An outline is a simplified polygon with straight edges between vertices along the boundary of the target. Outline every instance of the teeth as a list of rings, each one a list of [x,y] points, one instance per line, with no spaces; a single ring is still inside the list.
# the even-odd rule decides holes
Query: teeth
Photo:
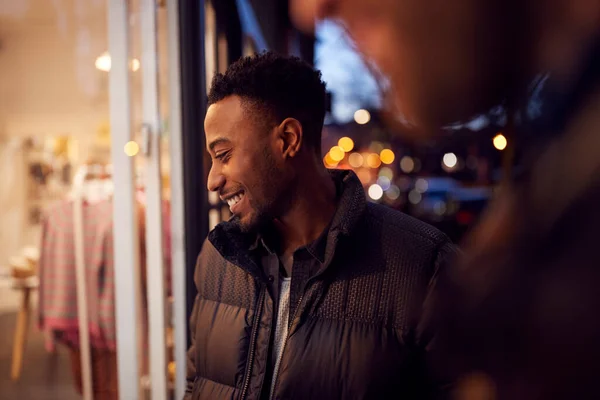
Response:
[[[227,204],[231,207],[238,203],[243,197],[243,194],[239,194],[241,195],[237,195],[227,200]]]

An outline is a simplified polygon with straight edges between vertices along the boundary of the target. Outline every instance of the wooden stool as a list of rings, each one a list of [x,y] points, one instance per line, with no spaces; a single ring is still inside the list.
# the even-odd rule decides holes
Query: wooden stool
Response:
[[[25,348],[31,311],[30,298],[31,300],[31,292],[37,289],[39,285],[38,277],[32,277],[25,279],[14,279],[12,287],[16,290],[20,290],[22,294],[21,304],[18,312],[13,345],[13,349],[11,373],[11,379],[16,382],[20,377],[22,369],[23,359]]]

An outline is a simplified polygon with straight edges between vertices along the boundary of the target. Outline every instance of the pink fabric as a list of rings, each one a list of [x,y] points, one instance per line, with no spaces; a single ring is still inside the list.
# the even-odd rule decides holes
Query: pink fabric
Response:
[[[73,202],[64,200],[49,210],[44,217],[42,228],[42,240],[39,267],[40,286],[39,293],[38,322],[40,329],[51,333],[59,340],[69,345],[78,346],[79,339],[78,330],[78,321],[73,211]],[[90,335],[90,342],[95,348],[106,349],[115,349],[116,343],[114,291],[113,235],[112,200],[92,204],[83,205],[83,228],[86,275],[86,288]]]

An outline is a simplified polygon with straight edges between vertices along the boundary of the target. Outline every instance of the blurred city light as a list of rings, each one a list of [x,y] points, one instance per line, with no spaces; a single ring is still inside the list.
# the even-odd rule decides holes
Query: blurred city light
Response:
[[[391,180],[392,179],[393,179],[394,174],[392,170],[388,167],[384,167],[380,169],[379,174],[380,177],[384,176]]]
[[[370,113],[366,110],[364,109],[360,109],[355,112],[354,116],[355,122],[361,125],[367,124],[370,121],[371,117]]]
[[[400,164],[401,170],[405,173],[411,173],[414,169],[415,165],[413,160],[410,156],[405,156],[401,159]]]
[[[400,196],[400,189],[395,185],[391,185],[389,189],[386,191],[386,195],[389,199],[393,200],[397,200]]]
[[[496,149],[501,151],[505,149],[507,146],[507,140],[505,136],[500,133],[493,138],[493,144]]]
[[[419,178],[415,183],[415,190],[420,193],[425,193],[428,189],[429,186],[428,181],[422,178]]]
[[[379,155],[375,153],[369,154],[366,161],[368,167],[369,166],[371,168],[379,168],[381,164],[381,161]]]
[[[337,167],[338,163],[331,158],[331,154],[329,153],[328,152],[324,158],[324,162],[327,167],[333,168]]]
[[[382,187],[377,184],[374,184],[369,187],[368,192],[369,197],[374,200],[379,200],[381,199],[383,195],[383,191]]]
[[[443,157],[443,165],[448,168],[451,169],[457,166],[458,160],[457,156],[453,153],[446,153]]]
[[[414,163],[414,171],[412,172],[418,173],[421,169],[422,165],[420,160],[417,158],[415,158],[413,159]]]
[[[344,152],[348,152],[352,151],[354,147],[354,143],[352,139],[348,137],[342,137],[338,142],[338,146],[343,149]]]
[[[370,145],[369,147],[369,151],[375,153],[379,154],[384,148],[384,146],[381,142],[377,141],[373,141]]]
[[[391,180],[385,176],[380,176],[377,181],[377,184],[385,191],[387,191],[391,186]]]
[[[445,214],[447,207],[446,208],[446,203],[442,201],[439,201],[435,203],[433,207],[435,214],[441,216]]]
[[[139,145],[134,141],[130,141],[126,143],[124,147],[124,151],[127,156],[132,157],[138,154],[139,150]]]
[[[343,149],[339,146],[336,146],[332,147],[329,153],[329,154],[331,158],[334,162],[339,162],[343,160],[345,156],[345,153]]]
[[[359,168],[363,166],[364,160],[363,156],[361,154],[357,153],[353,153],[349,155],[348,161],[350,165],[354,168]]]
[[[422,198],[422,194],[415,190],[413,190],[409,193],[408,198],[410,203],[416,205],[421,202]]]
[[[395,159],[395,155],[393,151],[389,149],[383,149],[380,154],[380,158],[383,163],[388,165],[393,163]]]

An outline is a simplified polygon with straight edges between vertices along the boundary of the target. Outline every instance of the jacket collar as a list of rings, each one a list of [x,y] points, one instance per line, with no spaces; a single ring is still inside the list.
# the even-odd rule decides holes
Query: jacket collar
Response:
[[[325,269],[331,262],[341,238],[351,235],[356,229],[366,209],[367,204],[364,190],[358,177],[351,170],[329,170],[330,174],[336,185],[338,196],[338,205],[328,231],[323,263]],[[257,264],[250,250],[257,242],[257,235],[243,234],[235,223],[227,221],[220,224],[209,234],[208,239],[220,254],[227,260],[247,270],[255,276],[264,276],[262,269]]]

